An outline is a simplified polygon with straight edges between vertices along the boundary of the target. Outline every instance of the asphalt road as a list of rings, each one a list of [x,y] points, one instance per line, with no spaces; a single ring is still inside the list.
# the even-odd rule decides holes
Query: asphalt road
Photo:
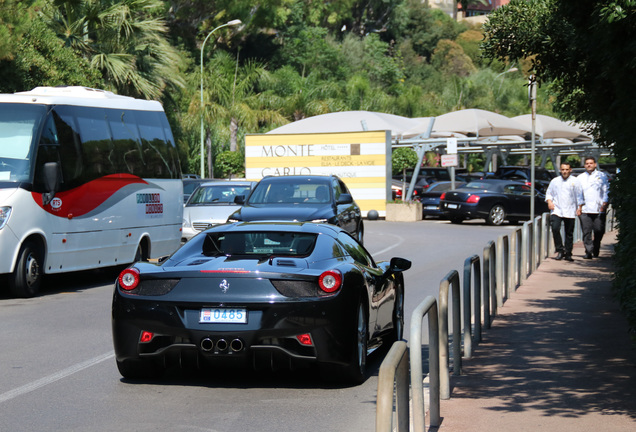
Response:
[[[164,431],[266,432],[271,431],[374,431],[377,372],[386,350],[380,350],[370,357],[370,378],[360,386],[344,387],[322,382],[314,371],[255,373],[244,371],[213,370],[206,374],[171,373],[160,381],[137,383],[123,381],[116,368],[112,346],[110,323],[110,305],[116,270],[66,274],[48,278],[42,296],[31,299],[12,299],[2,290],[0,295],[0,431]],[[478,221],[454,225],[444,222],[427,220],[415,223],[391,223],[383,221],[365,221],[365,245],[378,262],[398,255],[413,261],[413,267],[405,273],[406,328],[408,332],[412,312],[427,295],[438,297],[439,281],[455,268],[462,276],[464,259],[475,254],[481,255],[487,242],[510,230],[511,226],[489,227]]]

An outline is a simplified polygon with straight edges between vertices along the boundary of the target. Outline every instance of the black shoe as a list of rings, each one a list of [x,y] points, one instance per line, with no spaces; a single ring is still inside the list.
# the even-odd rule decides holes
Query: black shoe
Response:
[[[600,252],[600,248],[594,247],[593,252],[593,257],[598,257]]]
[[[593,257],[593,255],[592,254],[588,252],[588,254],[587,252],[583,258],[586,259],[592,259]]]
[[[571,261],[570,262],[574,261],[572,257],[572,255],[564,255],[564,259],[567,261]]]
[[[562,260],[564,258],[564,254],[562,252],[558,252],[555,258],[553,259],[558,260]]]

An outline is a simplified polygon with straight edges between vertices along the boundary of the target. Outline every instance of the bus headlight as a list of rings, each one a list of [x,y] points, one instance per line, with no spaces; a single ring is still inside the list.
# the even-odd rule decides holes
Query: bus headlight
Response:
[[[9,206],[4,206],[6,207],[0,207],[0,229],[2,229],[6,224],[8,220],[11,213],[11,209],[13,209]]]

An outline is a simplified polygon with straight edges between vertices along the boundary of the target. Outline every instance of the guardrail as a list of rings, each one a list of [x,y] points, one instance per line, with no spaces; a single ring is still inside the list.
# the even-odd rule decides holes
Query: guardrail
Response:
[[[453,329],[453,375],[461,375],[461,314],[459,274],[456,270],[451,270],[440,283],[439,294],[439,346],[440,368],[440,398],[449,400],[450,396],[449,345],[448,318],[448,305],[450,290],[452,288],[453,300],[452,306]]]
[[[394,385],[396,389],[395,393],[397,418],[398,420],[397,431],[408,431],[409,427],[409,366],[407,354],[407,344],[403,341],[397,341],[392,346],[380,367],[378,382],[378,390],[376,414],[376,431],[381,431],[392,432]]]
[[[423,393],[423,381],[421,341],[423,316],[428,315],[429,335],[429,376],[430,426],[439,426],[441,421],[440,412],[440,342],[439,321],[437,301],[433,296],[427,296],[424,300],[412,313],[410,332],[410,341],[418,341],[417,349],[411,346],[410,353],[413,418],[414,431],[421,432],[425,431],[425,411]]]
[[[496,249],[494,241],[489,241],[483,250],[483,256],[484,260],[483,269],[483,283],[484,287],[483,296],[484,324],[484,328],[489,329],[491,324],[491,310],[493,315],[496,315],[497,306],[496,305],[496,301],[491,301],[495,299],[496,275]],[[481,333],[479,337],[481,341]]]
[[[409,340],[411,344],[407,363],[405,353],[407,349],[404,341],[396,342],[381,365],[378,385],[376,431],[408,430],[409,409],[408,404],[409,382],[404,376],[410,362],[410,385],[412,392],[413,430],[419,432],[425,431],[425,416],[422,362],[422,319],[428,314],[429,338],[430,427],[440,426],[440,399],[450,399],[448,307],[450,289],[453,297],[452,313],[453,317],[453,375],[461,375],[462,345],[463,340],[464,359],[472,357],[473,346],[481,341],[482,327],[489,330],[493,316],[497,316],[497,311],[524,280],[537,269],[540,262],[550,255],[553,247],[550,234],[549,213],[544,213],[533,221],[528,221],[508,235],[501,235],[496,242],[490,241],[483,249],[482,272],[478,254],[467,258],[464,263],[463,302],[460,298],[459,272],[451,270],[440,283],[439,294],[439,312],[437,300],[432,296],[427,296],[412,314]],[[610,205],[606,224],[609,230],[614,229],[614,212]],[[393,415],[394,389],[397,415],[397,429],[392,429]],[[575,228],[575,241],[581,241],[580,221],[577,217]],[[471,321],[471,284],[474,280],[472,315]],[[472,330],[474,323],[474,337]]]
[[[471,322],[471,283],[474,279],[473,301],[474,309],[473,307],[475,343],[481,341],[481,280],[480,259],[478,255],[474,255],[465,260],[464,264],[463,295],[463,299],[464,308],[463,312],[464,330],[464,358],[469,359],[472,357],[473,336]]]

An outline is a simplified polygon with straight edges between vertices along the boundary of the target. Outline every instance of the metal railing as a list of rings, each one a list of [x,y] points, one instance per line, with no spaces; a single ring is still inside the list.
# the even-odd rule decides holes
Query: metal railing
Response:
[[[452,306],[453,332],[453,375],[461,375],[461,309],[459,275],[456,270],[451,270],[441,281],[439,291],[439,327],[440,387],[440,397],[445,400],[450,398],[450,384],[449,355],[448,306],[450,290],[452,288],[453,300]]]
[[[409,364],[407,354],[407,343],[403,341],[397,341],[392,346],[380,367],[378,382],[378,390],[376,414],[376,431],[382,431],[391,432],[394,430],[392,426],[393,415],[394,389],[395,388],[396,411],[398,420],[397,431],[408,431],[409,427]]]
[[[441,421],[440,412],[440,346],[439,321],[437,301],[433,296],[427,296],[421,304],[413,311],[411,320],[410,335],[411,346],[410,351],[413,416],[414,431],[421,432],[425,431],[425,411],[423,395],[423,380],[421,342],[423,316],[428,315],[429,337],[429,376],[430,426],[439,426]]]
[[[464,265],[463,304],[464,308],[463,312],[464,344],[464,358],[468,359],[472,357],[472,353],[473,339],[471,321],[471,283],[474,279],[473,302],[474,308],[472,308],[472,313],[474,318],[475,338],[476,343],[481,341],[481,280],[480,259],[478,255],[474,255],[465,260]]]
[[[484,328],[489,329],[491,324],[491,310],[493,315],[496,315],[497,308],[496,301],[491,301],[495,298],[494,294],[496,287],[496,249],[494,241],[489,241],[483,250],[483,255],[484,259],[483,264],[483,287],[484,285],[483,296],[484,322]]]
[[[481,341],[482,327],[488,330],[497,311],[524,280],[535,271],[539,264],[550,252],[550,226],[545,213],[532,221],[528,221],[508,235],[502,235],[496,241],[489,241],[483,250],[483,273],[480,269],[480,258],[475,254],[464,261],[463,301],[461,297],[459,272],[451,270],[439,284],[439,311],[437,300],[430,295],[414,310],[411,321],[409,357],[406,362],[406,343],[402,341],[396,342],[381,365],[378,387],[376,422],[376,431],[403,431],[408,429],[408,399],[409,381],[403,374],[410,364],[410,385],[412,393],[413,430],[419,432],[425,431],[425,415],[422,358],[422,319],[428,314],[429,338],[430,427],[440,426],[440,399],[450,399],[448,304],[452,289],[453,375],[460,375],[462,366],[462,339],[465,359],[472,357],[473,346]],[[398,429],[393,428],[394,393]]]
[[[502,307],[504,302],[509,296],[509,277],[510,271],[509,266],[510,262],[509,257],[509,244],[507,235],[500,235],[497,242],[497,257],[496,262],[497,274],[496,281],[497,279],[496,287],[497,307]]]

